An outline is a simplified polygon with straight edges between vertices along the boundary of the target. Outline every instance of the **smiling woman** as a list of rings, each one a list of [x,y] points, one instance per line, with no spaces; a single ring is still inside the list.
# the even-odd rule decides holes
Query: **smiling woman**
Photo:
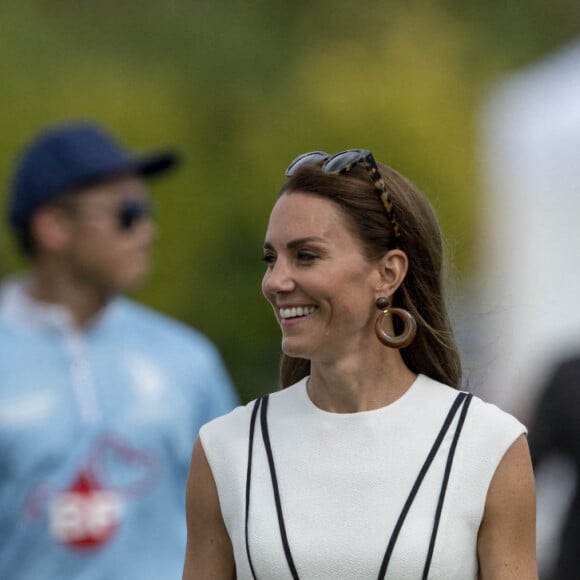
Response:
[[[319,151],[299,156],[291,165],[270,216],[264,246],[265,272],[261,287],[282,329],[282,389],[203,426],[192,456],[187,495],[188,541],[183,579],[280,579],[284,578],[383,579],[536,579],[534,489],[524,426],[508,414],[460,389],[460,360],[447,313],[442,285],[443,251],[438,221],[428,201],[409,181],[388,166],[376,163],[370,151],[357,149],[331,156]]]
[[[278,317],[282,331],[282,348],[285,354],[310,360],[317,357],[340,358],[344,362],[361,347],[360,341],[377,342],[371,333],[363,332],[363,326],[374,322],[374,310],[372,296],[379,281],[379,270],[361,257],[361,246],[346,225],[346,219],[337,205],[318,197],[297,193],[281,197],[272,212],[268,229],[265,258],[268,265],[262,284],[263,291]],[[297,315],[307,310],[308,316]],[[285,317],[282,312],[294,314]]]

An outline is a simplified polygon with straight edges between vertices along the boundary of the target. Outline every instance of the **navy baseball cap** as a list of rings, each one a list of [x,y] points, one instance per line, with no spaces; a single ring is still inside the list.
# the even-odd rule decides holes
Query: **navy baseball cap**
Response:
[[[8,217],[10,222],[16,226],[25,224],[36,209],[62,194],[82,189],[113,177],[128,173],[133,173],[148,177],[164,172],[174,166],[178,159],[176,154],[169,150],[143,155],[136,155],[129,152],[112,136],[99,126],[91,122],[73,122],[52,127],[39,134],[24,150],[17,162],[10,186],[8,202]]]

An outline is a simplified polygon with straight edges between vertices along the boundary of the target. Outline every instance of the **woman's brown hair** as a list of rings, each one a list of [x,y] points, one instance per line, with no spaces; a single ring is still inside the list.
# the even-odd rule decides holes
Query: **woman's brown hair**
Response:
[[[459,351],[453,334],[444,293],[444,255],[441,231],[434,211],[430,203],[418,189],[397,171],[383,164],[378,165],[391,199],[395,218],[399,225],[400,237],[395,237],[392,224],[387,217],[385,209],[367,171],[362,166],[356,166],[348,173],[336,175],[323,172],[319,165],[309,164],[297,170],[282,187],[278,196],[300,192],[322,197],[336,203],[345,214],[354,234],[361,240],[368,260],[378,259],[393,247],[399,247],[408,257],[409,267],[406,277],[393,297],[392,306],[407,309],[417,320],[417,334],[410,346],[401,350],[404,362],[413,372],[423,374],[458,389],[461,382],[461,365]],[[288,387],[310,373],[310,361],[282,354],[280,374],[282,388]],[[396,333],[401,331],[396,316],[394,321]]]

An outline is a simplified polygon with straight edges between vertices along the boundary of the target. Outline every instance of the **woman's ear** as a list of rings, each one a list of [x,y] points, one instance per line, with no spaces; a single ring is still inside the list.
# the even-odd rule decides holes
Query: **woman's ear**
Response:
[[[377,297],[382,296],[389,298],[393,295],[402,283],[407,273],[408,267],[408,259],[406,254],[400,249],[394,249],[389,251],[379,260],[380,278],[377,288]]]

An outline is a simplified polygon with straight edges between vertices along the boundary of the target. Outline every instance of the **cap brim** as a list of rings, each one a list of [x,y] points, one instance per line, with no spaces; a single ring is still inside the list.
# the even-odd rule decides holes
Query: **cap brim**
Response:
[[[134,167],[136,171],[145,177],[152,177],[170,170],[178,164],[180,160],[178,155],[174,152],[169,150],[147,155],[136,158]]]

